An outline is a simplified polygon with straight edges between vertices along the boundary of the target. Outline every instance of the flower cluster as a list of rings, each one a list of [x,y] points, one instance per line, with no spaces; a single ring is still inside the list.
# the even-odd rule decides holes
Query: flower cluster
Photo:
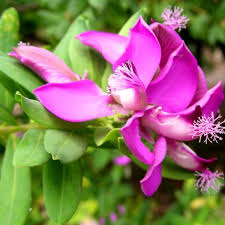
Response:
[[[140,17],[136,23],[130,30],[129,37],[104,32],[88,31],[75,37],[83,43],[99,51],[106,60],[112,64],[113,72],[108,81],[108,93],[103,92],[95,83],[87,78],[81,79],[80,75],[76,74],[69,69],[67,65],[54,55],[46,50],[28,45],[19,45],[10,55],[33,70],[49,84],[37,88],[34,92],[39,101],[52,113],[63,120],[74,122],[81,122],[114,115],[114,109],[121,109],[120,112],[134,112],[121,129],[121,133],[130,151],[140,161],[149,167],[145,177],[140,181],[143,192],[148,196],[153,195],[160,185],[162,177],[162,162],[167,154],[179,166],[195,172],[200,177],[196,184],[203,191],[208,191],[211,186],[217,192],[221,184],[217,182],[217,178],[223,178],[222,173],[217,172],[213,173],[207,169],[216,158],[204,159],[198,156],[183,142],[205,137],[205,143],[223,139],[219,135],[224,134],[223,122],[218,122],[221,116],[215,117],[224,98],[221,82],[209,90],[205,76],[194,57],[180,36],[176,33],[175,29],[185,28],[188,19],[181,15],[182,10],[176,7],[173,12],[170,8],[165,10],[161,17],[166,21],[162,24],[154,21],[149,25]],[[154,148],[151,152],[143,143],[141,137],[154,144]],[[157,139],[153,139],[152,132],[157,133]],[[72,102],[75,107],[70,107]]]

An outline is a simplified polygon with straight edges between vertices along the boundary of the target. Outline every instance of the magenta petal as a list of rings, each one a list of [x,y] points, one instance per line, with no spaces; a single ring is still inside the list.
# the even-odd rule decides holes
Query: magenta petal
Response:
[[[145,194],[145,195],[149,196],[153,195],[158,188],[161,182],[162,178],[161,171],[162,169],[161,164],[166,155],[166,151],[167,147],[166,145],[166,141],[165,137],[161,136],[160,136],[156,142],[154,149],[154,152],[155,158],[153,163],[149,168],[144,178],[140,181],[142,189],[142,190]]]
[[[144,115],[141,119],[141,125],[144,127],[151,129],[157,133],[157,134],[162,135],[169,138],[182,141],[186,141],[193,140],[192,133],[193,135],[193,130],[192,123],[193,121],[179,115],[179,113],[176,114],[164,112],[158,108],[154,108],[146,110]]]
[[[216,158],[206,159],[200,157],[189,147],[185,144],[180,142],[173,141],[175,140],[168,139],[167,141],[168,155],[180,166],[186,169],[194,171],[201,171],[205,169],[212,163],[216,161]]]
[[[207,86],[207,81],[204,73],[200,67],[198,69],[198,83],[196,91],[191,103],[191,105],[198,101],[199,100],[204,96],[208,89]]]
[[[180,116],[188,118],[193,118],[193,120],[197,119],[195,116],[196,107],[199,107],[201,110],[201,114],[206,116],[207,117],[211,116],[212,111],[213,112],[215,116],[216,115],[220,106],[221,105],[224,98],[224,96],[222,82],[220,81],[219,83],[212,88],[206,92],[204,96],[198,101],[186,109],[180,112],[179,113]],[[177,115],[175,112],[173,115]]]
[[[156,36],[160,44],[162,53],[160,65],[161,70],[164,66],[165,66],[171,53],[175,51],[179,46],[181,44],[182,40],[175,30],[174,30],[167,26],[166,25],[155,22],[149,26]]]
[[[76,82],[57,84],[48,84],[40,87],[34,90],[35,94],[41,103],[51,112],[58,117],[64,120],[74,122],[80,122],[95,119],[101,117],[110,116],[114,114],[112,110],[108,105],[111,100],[111,96],[105,94],[93,81],[87,80],[82,80]]]
[[[129,38],[115,34],[103,32],[93,31],[88,31],[76,36],[75,38],[79,39],[82,43],[95,49],[101,53],[105,59],[111,63],[112,64],[114,64],[117,59],[121,56],[126,47]]]
[[[206,92],[206,94],[198,101],[195,104],[184,110],[176,113],[168,113],[156,107],[154,108],[150,108],[146,110],[144,115],[141,119],[141,126],[149,128],[159,134],[169,138],[181,141],[188,141],[193,140],[197,138],[197,136],[193,136],[193,124],[194,120],[197,120],[199,116],[204,115],[207,117],[211,116],[211,113],[216,114],[224,98],[223,90],[221,81],[216,86]]]
[[[198,79],[198,67],[197,63],[195,59],[185,45],[182,43],[178,49],[171,55],[168,62],[159,76],[152,82],[150,84],[147,90],[148,99],[148,103],[157,105],[162,107],[164,111],[169,112],[178,112],[186,108],[191,102],[193,97],[196,90]]]
[[[139,113],[135,113],[127,122],[126,125],[122,128],[121,129],[121,133],[123,136],[126,144],[132,153],[142,162],[146,164],[150,164],[153,162],[154,158],[154,156],[152,152],[142,143],[140,134],[139,133],[139,116],[140,118],[143,114],[143,112],[137,112]]]
[[[80,76],[76,74],[59,58],[48,50],[42,48],[20,44],[17,48],[13,48],[13,52],[9,53],[9,55],[15,58],[21,62],[23,64],[28,67],[36,73],[44,80],[47,82],[52,83],[63,83],[70,82],[74,80],[79,80]]]
[[[129,42],[122,56],[117,60],[113,66],[114,70],[123,63],[127,61],[127,60],[131,60],[135,67],[140,78],[146,87],[147,87],[149,83],[152,79],[159,65],[161,57],[161,49],[157,39],[154,34],[149,28],[145,21],[140,17],[136,24],[130,30],[130,35]]]
[[[130,163],[131,162],[130,158],[124,155],[122,156],[118,156],[114,158],[114,163],[118,165],[124,166]]]

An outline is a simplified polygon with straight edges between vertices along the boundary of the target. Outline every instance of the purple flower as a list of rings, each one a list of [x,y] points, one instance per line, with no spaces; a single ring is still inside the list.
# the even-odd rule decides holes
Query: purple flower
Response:
[[[114,158],[114,163],[118,165],[124,166],[130,163],[131,162],[130,158],[124,155],[122,156],[118,156]]]
[[[105,218],[103,217],[102,216],[99,220],[99,225],[105,225]]]
[[[118,210],[121,215],[124,215],[126,212],[126,208],[122,205],[118,205]]]
[[[141,180],[142,190],[146,195],[151,196],[157,189],[161,182],[161,164],[168,149],[168,155],[179,165],[187,169],[195,171],[204,171],[215,159],[206,160],[199,157],[187,146],[180,141],[189,141],[204,136],[209,140],[213,140],[222,139],[218,135],[224,133],[224,128],[221,126],[222,122],[215,124],[216,119],[211,115],[216,115],[218,109],[222,102],[224,97],[221,82],[208,91],[206,79],[203,72],[196,62],[196,60],[177,33],[172,29],[181,28],[184,24],[179,27],[170,27],[166,25],[155,22],[148,26],[141,17],[131,30],[128,38],[113,34],[108,34],[101,32],[91,31],[83,33],[76,37],[83,43],[96,49],[113,65],[114,73],[109,79],[109,89],[112,94],[117,91],[126,91],[131,87],[139,91],[139,96],[142,100],[143,105],[147,98],[147,103],[144,110],[136,110],[121,131],[127,145],[133,154],[142,162],[150,166],[145,177]],[[148,140],[152,140],[151,131],[157,132],[158,136],[153,153],[141,142],[141,136]],[[179,17],[181,12],[176,8],[173,17]],[[118,50],[113,52],[112,48]]]
[[[115,223],[117,220],[118,219],[116,213],[112,212],[110,214],[110,219],[111,223]]]
[[[221,121],[218,126],[213,123],[218,119],[211,116],[216,114],[224,98],[221,81],[214,87],[208,90],[205,76],[194,57],[178,34],[169,26],[155,22],[149,25],[140,17],[136,24],[131,28],[129,37],[103,32],[89,31],[76,36],[81,42],[98,50],[106,60],[112,64],[114,72],[109,78],[108,87],[109,94],[104,93],[94,82],[86,79],[67,83],[50,83],[36,89],[34,93],[43,105],[51,112],[62,119],[73,122],[80,122],[115,114],[109,104],[120,106],[125,111],[135,111],[121,131],[126,144],[132,153],[143,163],[148,164],[149,168],[145,176],[141,181],[142,191],[150,197],[160,185],[162,177],[161,172],[162,166],[161,164],[167,153],[178,165],[190,170],[202,172],[216,159],[205,160],[199,157],[181,141],[189,141],[204,136],[209,140],[221,139],[218,135],[224,132]],[[142,142],[141,137],[153,143],[152,130],[159,135],[152,153]],[[17,58],[34,70],[40,65],[38,60],[31,67],[28,59],[21,56],[19,51],[13,50],[18,54]],[[44,77],[51,77],[51,71],[58,72],[56,63],[50,62],[53,68],[49,73],[44,70]],[[37,70],[40,74],[42,77],[42,70]]]

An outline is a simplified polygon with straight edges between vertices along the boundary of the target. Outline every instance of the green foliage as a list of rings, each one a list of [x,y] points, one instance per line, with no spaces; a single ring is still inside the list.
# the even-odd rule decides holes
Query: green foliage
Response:
[[[78,135],[73,132],[49,129],[48,131],[47,129],[44,139],[44,145],[47,152],[51,154],[53,159],[55,160],[59,160],[63,163],[69,163],[80,158],[84,153],[87,147],[87,140],[83,137]]]
[[[13,157],[16,147],[18,141],[15,136],[11,136],[8,141],[6,149],[6,153],[4,159],[1,172],[0,189],[0,197],[1,201],[0,208],[0,224],[9,225],[23,225],[26,217],[28,213],[28,210],[30,206],[31,194],[31,189],[29,168],[25,167],[26,168],[17,168],[13,167],[12,160],[13,162]]]
[[[29,129],[25,134],[22,139],[17,146],[13,161],[14,166],[19,167],[29,167],[34,166],[41,165],[49,160],[50,156],[46,151],[44,145],[44,137],[45,131],[41,129]]]
[[[64,223],[71,218],[77,207],[80,199],[81,191],[82,172],[78,161],[68,164],[64,165],[57,161],[50,160],[44,168],[43,177],[43,185],[44,199],[47,212],[51,220],[55,222],[60,224]]]
[[[36,75],[28,69],[18,63],[18,61],[14,59],[12,59],[6,56],[0,56],[0,80],[1,84],[7,88],[7,89],[13,93],[15,93],[18,89],[18,85],[19,85],[27,91],[32,97],[33,93],[33,90],[42,85],[43,85],[43,81]]]
[[[14,8],[10,8],[10,9],[5,10],[3,14],[1,15],[0,24],[0,51],[7,53],[8,53],[13,49],[10,49],[14,46],[16,46],[19,40],[19,35],[18,30],[19,32],[19,20],[17,12]]]

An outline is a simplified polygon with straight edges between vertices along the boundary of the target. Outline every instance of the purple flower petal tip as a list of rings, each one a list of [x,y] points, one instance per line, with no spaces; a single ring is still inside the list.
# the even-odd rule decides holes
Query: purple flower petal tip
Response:
[[[200,157],[189,147],[185,144],[180,142],[173,141],[175,140],[168,139],[167,141],[168,153],[169,157],[173,159],[178,165],[186,169],[193,171],[201,171],[205,169],[209,166],[214,162],[216,161],[216,158],[205,159]]]
[[[140,181],[142,190],[146,196],[151,196],[155,193],[159,186],[161,182],[162,178],[161,172],[162,170],[161,162],[162,162],[166,155],[167,145],[166,139],[162,136],[160,136],[156,142],[153,152],[154,152],[155,158],[153,163],[149,168],[144,178]]]
[[[124,155],[125,156],[119,156],[114,158],[114,163],[118,165],[124,166],[130,163],[131,162],[130,158]]]

